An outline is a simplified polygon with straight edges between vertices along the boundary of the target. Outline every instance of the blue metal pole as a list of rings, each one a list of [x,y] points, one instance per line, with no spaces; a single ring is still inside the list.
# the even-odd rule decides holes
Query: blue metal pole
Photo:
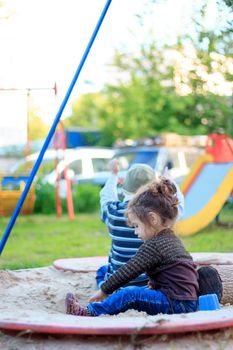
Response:
[[[2,238],[0,244],[0,255],[1,255],[15,222],[30,188],[34,178],[42,161],[43,157],[55,131],[61,117],[63,111],[65,107],[80,73],[95,39],[110,5],[112,0],[107,0],[107,1],[98,21],[91,37],[82,57],[78,67],[72,80],[65,96],[63,100],[56,116],[49,132],[40,152],[40,153],[27,181],[23,192],[18,202],[10,220]]]

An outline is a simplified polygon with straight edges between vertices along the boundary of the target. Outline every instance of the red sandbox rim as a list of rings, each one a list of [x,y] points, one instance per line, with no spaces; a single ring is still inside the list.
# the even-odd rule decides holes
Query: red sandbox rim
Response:
[[[35,321],[33,322],[21,320],[0,320],[0,329],[15,330],[19,331],[28,330],[39,333],[63,334],[104,335],[150,334],[171,334],[191,332],[228,328],[233,326],[233,310],[229,312],[222,309],[221,310],[208,312],[203,311],[184,315],[162,315],[150,317],[116,317],[112,316],[108,317],[99,317],[95,318],[91,317],[78,317],[66,315],[65,322],[56,322],[55,318],[52,320],[45,320],[44,324],[40,324]]]

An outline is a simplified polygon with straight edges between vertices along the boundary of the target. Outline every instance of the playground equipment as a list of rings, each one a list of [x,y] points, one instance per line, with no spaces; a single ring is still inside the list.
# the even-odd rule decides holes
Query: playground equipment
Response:
[[[206,155],[200,156],[194,164],[189,174],[180,185],[180,187],[185,197],[185,213],[183,218],[176,225],[176,230],[179,235],[189,235],[199,231],[211,223],[220,211],[233,189],[233,140],[225,135],[212,134],[207,138]]]
[[[8,216],[12,214],[19,199],[23,192],[25,185],[26,180],[27,182],[28,177],[18,176],[20,177],[12,176],[2,176],[0,179],[0,216]],[[33,212],[36,197],[35,194],[34,184],[30,189],[30,190],[26,199],[21,209],[21,214],[32,214]]]

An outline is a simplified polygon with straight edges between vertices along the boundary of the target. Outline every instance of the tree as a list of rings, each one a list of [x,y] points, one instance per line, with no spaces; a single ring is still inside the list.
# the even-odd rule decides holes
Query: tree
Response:
[[[81,125],[85,115],[85,122],[100,127],[103,132],[103,143],[110,146],[116,139],[135,138],[154,135],[166,131],[184,134],[207,134],[223,126],[228,134],[233,134],[231,118],[232,102],[229,97],[218,92],[216,81],[211,86],[210,81],[216,74],[231,85],[232,79],[232,74],[229,67],[232,63],[231,50],[231,43],[232,31],[225,20],[224,24],[215,29],[209,30],[205,29],[204,20],[207,8],[203,5],[196,14],[193,23],[195,35],[191,36],[185,33],[177,39],[177,43],[171,46],[158,47],[152,35],[148,35],[146,43],[140,44],[139,52],[133,56],[128,51],[120,52],[116,51],[112,65],[118,73],[118,80],[113,84],[107,84],[98,96],[86,95],[77,102],[77,110],[73,109],[73,114],[69,121],[79,120]],[[221,2],[219,6],[222,12],[226,3]],[[142,18],[138,16],[139,24],[143,24]],[[192,50],[193,54],[189,55],[187,47]],[[179,58],[171,59],[172,55]]]
[[[101,127],[101,123],[99,115],[99,110],[104,103],[104,98],[103,94],[99,93],[88,93],[83,95],[72,103],[72,112],[71,116],[66,119],[64,123],[68,127],[70,126],[94,128]]]
[[[218,8],[218,24],[215,28],[209,29],[205,27],[205,18],[208,17],[208,8],[206,3],[202,6],[193,21],[196,35],[194,36],[187,35],[180,39],[175,49],[180,52],[185,58],[185,45],[187,48],[187,42],[195,50],[195,54],[189,59],[192,67],[186,74],[184,82],[190,86],[190,94],[193,99],[193,105],[189,112],[187,121],[193,126],[197,127],[203,125],[206,133],[209,133],[219,128],[223,128],[229,135],[233,135],[232,102],[231,98],[233,86],[233,58],[232,53],[233,31],[233,24],[228,20],[231,16],[231,12],[226,1],[217,2]],[[180,84],[184,78],[180,70]]]
[[[170,111],[171,106],[167,97],[175,89],[171,86],[163,86],[162,82],[168,79],[172,85],[172,70],[161,73],[159,66],[164,62],[162,56],[158,54],[156,46],[153,42],[148,48],[142,46],[140,52],[140,56],[134,58],[124,54],[116,53],[114,61],[114,65],[119,68],[119,76],[123,77],[115,86],[111,85],[106,86],[105,91],[107,104],[107,108],[101,113],[101,117],[105,120],[103,130],[106,139],[116,140],[118,138],[135,138],[152,135],[158,132],[166,130],[166,126],[169,122],[171,115]],[[165,117],[161,118],[162,114]]]

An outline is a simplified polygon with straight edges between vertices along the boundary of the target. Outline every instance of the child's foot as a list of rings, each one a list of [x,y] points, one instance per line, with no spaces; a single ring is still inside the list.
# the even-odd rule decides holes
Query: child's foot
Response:
[[[87,309],[80,306],[78,301],[76,297],[71,293],[67,293],[65,302],[66,304],[66,313],[68,314],[80,316],[89,316]]]

